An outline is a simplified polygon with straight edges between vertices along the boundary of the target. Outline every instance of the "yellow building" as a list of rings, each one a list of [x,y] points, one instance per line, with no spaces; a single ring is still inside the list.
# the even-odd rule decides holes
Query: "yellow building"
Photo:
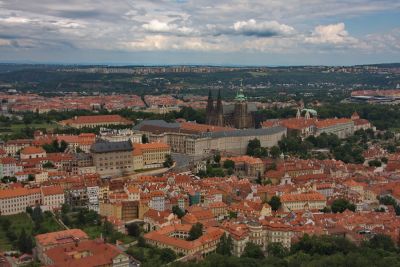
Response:
[[[119,125],[131,125],[132,123],[133,122],[124,118],[119,115],[95,115],[93,116],[75,116],[74,118],[66,120],[60,121],[59,124],[65,126],[69,126],[75,128],[93,128],[102,126]]]
[[[166,156],[170,154],[171,150],[170,146],[164,143],[147,143],[145,144],[133,144],[134,148],[133,153],[134,157],[133,161],[143,168],[153,168],[162,167],[166,159]],[[142,159],[142,166],[140,163],[140,159]],[[135,171],[140,168],[135,167]]]
[[[326,207],[326,197],[320,193],[316,192],[308,192],[304,193],[286,194],[283,194],[280,199],[282,204],[283,209],[285,212],[310,209],[311,210],[320,210]]]

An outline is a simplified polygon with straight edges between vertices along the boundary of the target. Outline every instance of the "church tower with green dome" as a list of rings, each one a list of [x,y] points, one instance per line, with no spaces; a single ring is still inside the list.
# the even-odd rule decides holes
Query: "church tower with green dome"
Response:
[[[234,111],[233,120],[234,127],[240,129],[246,128],[250,128],[254,127],[253,116],[249,113],[248,106],[247,97],[245,96],[242,84],[241,85],[241,86],[235,97]]]
[[[234,127],[239,129],[250,128],[254,128],[254,111],[256,111],[256,105],[249,106],[247,99],[244,93],[243,86],[241,86],[236,95],[233,102],[227,104],[223,104],[221,94],[221,90],[218,91],[218,96],[215,102],[212,96],[211,90],[209,91],[207,104],[206,111],[206,123],[211,125],[222,126]]]

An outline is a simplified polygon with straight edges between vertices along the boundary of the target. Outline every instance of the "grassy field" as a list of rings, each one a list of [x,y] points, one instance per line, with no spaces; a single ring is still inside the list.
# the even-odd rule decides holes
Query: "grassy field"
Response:
[[[0,123],[0,128],[3,133],[7,133],[5,132],[11,133],[18,132],[22,130],[27,127],[33,128],[36,129],[53,129],[60,125],[58,125],[55,123],[41,123],[23,124],[24,123],[18,124],[5,125],[2,123]]]
[[[97,225],[93,226],[87,226],[82,229],[82,230],[88,234],[89,238],[93,239],[98,238],[101,236],[102,230],[102,226],[98,226]],[[126,244],[130,243],[136,240],[134,237],[120,233],[118,233],[118,240]]]

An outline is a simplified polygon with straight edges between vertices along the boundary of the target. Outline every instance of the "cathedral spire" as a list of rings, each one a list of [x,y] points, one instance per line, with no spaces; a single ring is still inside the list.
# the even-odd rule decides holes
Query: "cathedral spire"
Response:
[[[208,124],[212,124],[214,109],[214,103],[211,91],[211,89],[209,89],[208,100],[207,99],[206,116],[206,123]]]
[[[222,108],[223,110],[222,102],[221,91],[219,88],[217,100],[216,112],[219,113],[221,112],[222,114]]]

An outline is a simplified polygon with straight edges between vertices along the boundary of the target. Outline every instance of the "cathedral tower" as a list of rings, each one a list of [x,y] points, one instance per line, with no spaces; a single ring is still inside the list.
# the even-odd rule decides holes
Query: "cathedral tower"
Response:
[[[214,103],[212,95],[211,90],[209,90],[208,101],[207,99],[206,116],[206,124],[213,124],[214,118],[213,119],[214,113]]]

